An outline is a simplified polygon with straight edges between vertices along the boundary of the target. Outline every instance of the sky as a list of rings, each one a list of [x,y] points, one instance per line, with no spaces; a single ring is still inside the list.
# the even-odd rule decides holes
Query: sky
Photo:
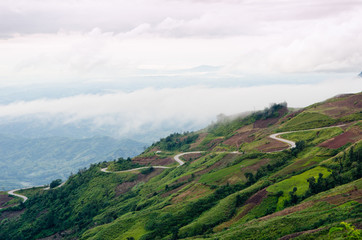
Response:
[[[117,134],[124,137],[132,132],[143,132],[150,128],[157,129],[168,123],[170,130],[182,128],[197,129],[215,119],[219,113],[230,114],[267,107],[270,103],[286,101],[290,107],[303,107],[341,93],[359,92],[362,88],[362,80],[356,76],[362,71],[362,0],[356,0],[188,0],[136,0],[132,1],[114,0],[101,1],[93,0],[1,0],[0,5],[0,117],[2,121],[31,117],[60,119],[64,124],[85,120],[100,128],[108,125],[117,126]]]

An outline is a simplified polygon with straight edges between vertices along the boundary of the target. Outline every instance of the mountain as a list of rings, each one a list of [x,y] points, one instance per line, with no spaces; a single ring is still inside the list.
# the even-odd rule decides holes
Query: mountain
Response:
[[[58,178],[66,180],[71,173],[87,166],[92,163],[97,163],[102,161],[111,160],[121,157],[132,157],[143,151],[144,144],[131,140],[124,139],[120,140],[102,136],[80,139],[75,139],[63,137],[27,138],[16,136],[8,136],[0,135],[0,168],[3,172],[0,176],[0,190],[7,190],[29,186],[35,186],[48,184],[53,180]]]
[[[261,111],[253,112],[248,115],[219,116],[218,121],[197,132],[174,133],[153,144],[141,154],[133,158],[94,164],[71,175],[63,186],[50,190],[39,188],[18,191],[30,199],[23,203],[5,193],[0,194],[0,239],[220,239],[360,239],[362,214],[362,93],[352,94],[343,94],[295,111],[288,109],[286,103],[274,104]],[[123,172],[118,171],[133,168],[139,169]]]

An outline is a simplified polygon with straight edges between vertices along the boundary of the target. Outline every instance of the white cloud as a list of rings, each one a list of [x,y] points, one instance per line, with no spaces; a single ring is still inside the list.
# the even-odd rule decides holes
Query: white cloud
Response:
[[[186,126],[190,129],[200,128],[213,121],[218,113],[231,114],[267,107],[270,103],[287,101],[290,107],[303,107],[341,93],[354,92],[362,87],[360,79],[342,80],[344,81],[330,81],[315,85],[274,85],[243,88],[216,88],[194,87],[167,89],[158,89],[148,88],[128,93],[122,92],[100,95],[80,95],[72,97],[51,100],[43,99],[26,102],[17,102],[6,105],[0,105],[0,117],[8,119],[23,117],[34,117],[50,119],[61,119],[64,123],[77,122],[85,120],[92,123],[96,129],[106,126],[116,126],[121,136],[128,134],[146,133],[152,130],[149,126],[156,129],[166,124],[176,129],[182,126]]]

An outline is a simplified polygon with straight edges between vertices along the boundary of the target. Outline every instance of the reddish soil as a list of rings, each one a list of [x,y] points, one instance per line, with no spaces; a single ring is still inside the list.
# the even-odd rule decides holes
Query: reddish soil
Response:
[[[335,118],[345,116],[353,113],[360,112],[362,108],[362,94],[356,94],[358,95],[341,96],[340,98],[346,97],[346,98],[339,101],[327,102],[317,107],[319,109],[326,109],[324,113],[330,116]]]
[[[166,197],[171,195],[177,192],[183,188],[188,184],[186,183],[185,183],[180,186],[165,193],[161,194],[162,197]]]
[[[14,198],[7,196],[9,195],[0,195],[0,208],[7,207],[11,206],[9,205],[10,206],[5,206],[5,204],[9,201],[13,199]]]
[[[266,119],[264,120],[257,120],[254,124],[254,128],[266,128],[272,125],[273,125],[278,122],[280,118],[284,116],[284,114],[288,111],[287,108],[283,108],[278,111],[279,115],[279,117]]]
[[[177,196],[175,196],[172,200],[173,203],[184,202],[184,201],[189,200],[197,199],[205,195],[210,192],[209,188],[204,186],[205,185],[197,184],[188,189]]]
[[[287,119],[286,120],[290,118],[292,118],[299,114],[299,113],[303,112],[303,109],[300,109],[300,110],[293,112],[284,117],[283,119]]]
[[[264,188],[253,195],[244,203],[247,204],[251,203],[257,205],[261,203],[263,199],[265,199],[267,197],[268,193],[266,189],[267,188]]]
[[[217,146],[217,145],[223,141],[223,138],[218,138],[216,139],[215,139],[209,142],[206,146],[207,146],[209,150],[211,150]]]
[[[226,166],[226,165],[234,160],[238,155],[236,154],[227,154],[227,155],[217,162],[209,167],[205,169],[199,171],[194,174],[197,176],[199,176],[206,173],[210,172],[212,170],[217,168]]]
[[[348,143],[352,143],[356,142],[361,139],[362,139],[362,132],[360,128],[358,127],[354,127],[348,131],[337,136],[322,143],[317,146],[319,146],[331,149],[336,149]]]
[[[118,196],[121,194],[128,192],[131,188],[135,186],[139,183],[142,182],[146,182],[148,181],[155,176],[161,173],[164,169],[155,169],[150,173],[145,175],[143,174],[138,174],[137,178],[135,181],[129,182],[124,182],[118,185],[115,190],[116,192],[116,196]]]
[[[349,201],[356,201],[360,203],[362,203],[362,189],[356,189],[352,190],[347,193],[337,195],[328,197],[323,199],[322,200],[327,202],[331,204],[337,205],[342,204]]]
[[[252,210],[252,209],[261,203],[263,199],[264,199],[267,197],[268,193],[266,189],[267,188],[265,188],[252,195],[244,204],[245,207],[241,213],[236,216],[235,221],[239,220]]]
[[[237,133],[230,138],[224,141],[223,144],[229,145],[231,146],[235,146],[239,148],[242,143],[247,142],[249,143],[255,140],[255,136],[253,135],[256,131],[257,130],[253,130],[251,131],[241,132]]]
[[[1,213],[0,218],[0,222],[5,219],[8,218],[6,219],[11,219],[19,217],[25,210],[24,208],[23,210],[17,211],[5,211]]]
[[[174,161],[172,157],[170,157],[162,159],[155,155],[156,156],[148,157],[137,157],[131,160],[134,162],[143,165],[166,165],[174,163]]]
[[[278,239],[280,240],[287,240],[292,239],[303,234],[308,234],[318,232],[327,228],[320,228],[318,229],[309,230],[295,233],[294,233],[284,236],[281,238]]]
[[[282,150],[287,149],[289,147],[288,144],[269,138],[268,137],[268,142],[265,144],[261,146],[257,147],[258,150],[262,152],[270,152]]]
[[[195,142],[196,143],[192,143],[190,146],[190,149],[193,149],[200,145],[200,144],[204,139],[207,135],[207,133],[201,133],[201,135],[200,133],[198,137]]]
[[[279,216],[283,216],[288,215],[292,213],[300,211],[313,206],[316,202],[322,202],[320,201],[331,203],[329,204],[339,205],[352,200],[357,202],[362,203],[362,189],[356,190],[358,189],[353,189],[347,193],[339,194],[334,196],[324,197],[324,198],[312,201],[306,202],[287,208],[275,213],[259,218],[258,221],[262,221],[270,219]]]
[[[185,160],[187,162],[191,162],[201,157],[202,155],[202,153],[190,153],[192,154],[187,154],[182,156],[181,159]]]

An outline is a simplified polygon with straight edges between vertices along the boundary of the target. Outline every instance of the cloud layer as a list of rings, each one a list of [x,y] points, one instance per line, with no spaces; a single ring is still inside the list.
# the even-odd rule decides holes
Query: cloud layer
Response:
[[[190,130],[204,127],[214,119],[218,113],[233,114],[256,109],[262,109],[271,103],[287,101],[290,107],[303,107],[314,102],[321,101],[340,93],[354,92],[356,86],[361,88],[360,79],[345,80],[343,85],[338,81],[332,81],[314,85],[283,85],[263,86],[244,88],[216,88],[194,87],[167,89],[157,89],[149,88],[127,93],[121,92],[99,95],[81,95],[53,100],[45,99],[26,102],[18,102],[6,105],[0,105],[0,118],[12,119],[34,117],[41,119],[55,119],[63,121],[63,124],[85,121],[90,122],[96,128],[101,128],[105,126],[112,126],[112,129],[117,129],[117,136],[125,136],[145,132],[149,132],[154,129],[160,129],[166,125],[176,129],[187,125]]]

